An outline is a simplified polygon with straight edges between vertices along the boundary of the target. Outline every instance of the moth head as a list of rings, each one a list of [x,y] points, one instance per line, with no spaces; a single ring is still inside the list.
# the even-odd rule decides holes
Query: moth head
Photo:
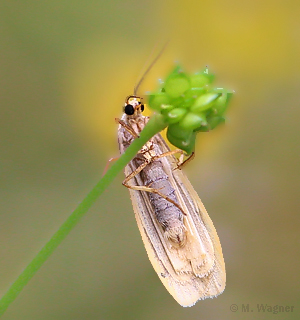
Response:
[[[131,95],[126,98],[124,109],[124,113],[129,116],[136,116],[140,114],[144,111],[144,106],[142,103],[142,98],[139,97],[134,95]]]

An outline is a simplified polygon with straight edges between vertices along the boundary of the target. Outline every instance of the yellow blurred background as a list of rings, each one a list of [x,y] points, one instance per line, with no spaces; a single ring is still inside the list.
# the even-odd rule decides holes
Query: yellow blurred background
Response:
[[[149,262],[136,225],[128,192],[121,184],[124,175],[119,176],[25,288],[3,316],[3,320],[28,319],[59,320],[146,319],[300,319],[299,288],[299,172],[299,135],[300,36],[299,1],[225,1],[221,2],[179,1],[22,1],[3,1],[0,10],[0,133],[1,148],[0,295],[4,294],[14,280],[99,179],[108,158],[118,155],[115,118],[121,116],[124,98],[130,94],[153,47],[170,39],[168,47],[143,84],[140,93],[155,89],[158,79],[164,77],[178,60],[188,72],[198,71],[207,65],[218,75],[216,84],[237,91],[231,103],[226,124],[212,132],[198,135],[196,158],[185,170],[204,203],[215,225],[221,240],[227,271],[227,288],[218,298],[201,301],[191,308],[181,308],[163,287]],[[293,311],[277,313],[258,311],[257,305],[294,306]]]

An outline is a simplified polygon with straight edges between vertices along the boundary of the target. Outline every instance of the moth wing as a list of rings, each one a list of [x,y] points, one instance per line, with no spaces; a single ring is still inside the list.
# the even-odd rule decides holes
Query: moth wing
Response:
[[[153,214],[148,213],[153,211],[147,193],[129,189],[137,223],[150,261],[160,279],[166,288],[178,303],[183,306],[192,306],[200,299],[204,299],[209,297],[213,297],[221,293],[225,287],[225,267],[220,242],[213,224],[206,211],[201,201],[188,180],[181,170],[173,170],[174,184],[182,195],[183,201],[192,205],[193,209],[188,212],[188,219],[190,222],[187,226],[188,231],[203,237],[203,227],[200,226],[204,224],[209,234],[213,248],[213,255],[211,268],[209,273],[201,277],[192,272],[176,272],[174,269],[174,261],[178,260],[178,256],[167,249],[166,244],[160,231],[160,228]],[[169,168],[171,162],[171,167],[175,167],[175,158],[171,156],[165,158],[161,158],[165,166]],[[159,134],[156,142],[160,144],[162,153],[170,150]],[[135,170],[131,162],[125,169],[126,176]],[[138,175],[130,181],[135,185],[143,185]],[[193,231],[189,230],[193,224]]]
[[[226,283],[226,278],[225,263],[219,238],[213,223],[196,191],[194,189],[191,183],[182,170],[175,169],[171,175],[174,179],[179,192],[177,193],[182,196],[182,203],[190,205],[190,210],[187,212],[197,230],[200,237],[203,232],[202,225],[208,233],[213,246],[214,264],[212,270],[206,278],[209,282],[211,287],[206,293],[206,296],[199,299],[211,297],[212,298],[220,294],[224,291]],[[169,148],[164,140],[159,138],[157,142],[163,152],[167,152]],[[174,156],[169,156],[167,160],[173,169],[177,167],[177,161]]]
[[[193,306],[199,298],[199,294],[198,291],[190,280],[190,275],[185,275],[185,281],[179,281],[177,274],[173,271],[173,266],[157,232],[157,227],[149,217],[149,212],[147,208],[150,204],[147,198],[145,198],[142,192],[129,189],[131,199],[137,223],[147,254],[152,265],[158,276],[168,291],[181,306]],[[153,210],[150,207],[149,210]]]
[[[225,265],[221,246],[219,238],[213,223],[197,193],[194,189],[189,180],[181,170],[175,170],[173,173],[174,178],[178,184],[178,188],[180,189],[183,196],[185,202],[189,203],[193,203],[195,210],[190,211],[189,213],[199,234],[203,231],[198,227],[202,224],[200,223],[204,224],[205,228],[208,232],[214,249],[214,256],[213,258],[214,262],[213,267],[211,271],[205,279],[209,282],[209,288],[205,295],[202,299],[210,297],[212,298],[220,294],[224,291],[226,283],[226,278]],[[201,287],[201,280],[199,283]]]

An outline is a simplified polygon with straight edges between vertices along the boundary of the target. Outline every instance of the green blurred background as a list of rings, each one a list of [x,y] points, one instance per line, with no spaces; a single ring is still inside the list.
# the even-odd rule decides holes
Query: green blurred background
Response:
[[[220,2],[180,1],[1,1],[0,8],[0,132],[1,149],[0,294],[4,294],[14,280],[98,180],[108,159],[118,154],[115,118],[121,116],[125,96],[131,94],[142,68],[155,44],[170,39],[168,47],[143,84],[140,93],[155,89],[158,79],[165,76],[177,60],[191,73],[207,66],[217,74],[216,86],[223,86],[236,91],[230,107],[226,124],[212,132],[199,134],[195,160],[187,167],[186,172],[203,201],[217,229],[222,244],[227,270],[227,288],[218,298],[201,301],[191,308],[181,308],[163,287],[149,262],[137,228],[128,192],[121,184],[124,175],[119,176],[25,288],[3,316],[4,320],[19,319],[69,320],[86,319],[274,319],[299,319],[299,201],[299,142],[300,28],[299,1],[226,1]],[[256,304],[294,306],[294,311],[281,313],[258,312]],[[249,312],[243,312],[242,305],[250,305]],[[232,304],[239,306],[236,312],[229,310]]]

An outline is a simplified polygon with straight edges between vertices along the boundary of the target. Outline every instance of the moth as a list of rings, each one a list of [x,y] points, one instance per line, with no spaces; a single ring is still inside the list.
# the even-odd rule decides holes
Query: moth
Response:
[[[224,261],[220,242],[214,226],[198,195],[178,164],[178,159],[173,155],[180,150],[171,151],[161,135],[157,134],[147,142],[134,158],[125,168],[125,179],[123,183],[129,190],[138,227],[150,261],[158,276],[168,291],[180,305],[185,307],[194,305],[198,300],[216,296],[222,293],[225,287],[226,278]],[[119,121],[118,138],[120,153],[124,153],[126,149],[139,135],[150,118],[142,115],[144,108],[141,98],[135,94],[126,98],[123,116]]]

